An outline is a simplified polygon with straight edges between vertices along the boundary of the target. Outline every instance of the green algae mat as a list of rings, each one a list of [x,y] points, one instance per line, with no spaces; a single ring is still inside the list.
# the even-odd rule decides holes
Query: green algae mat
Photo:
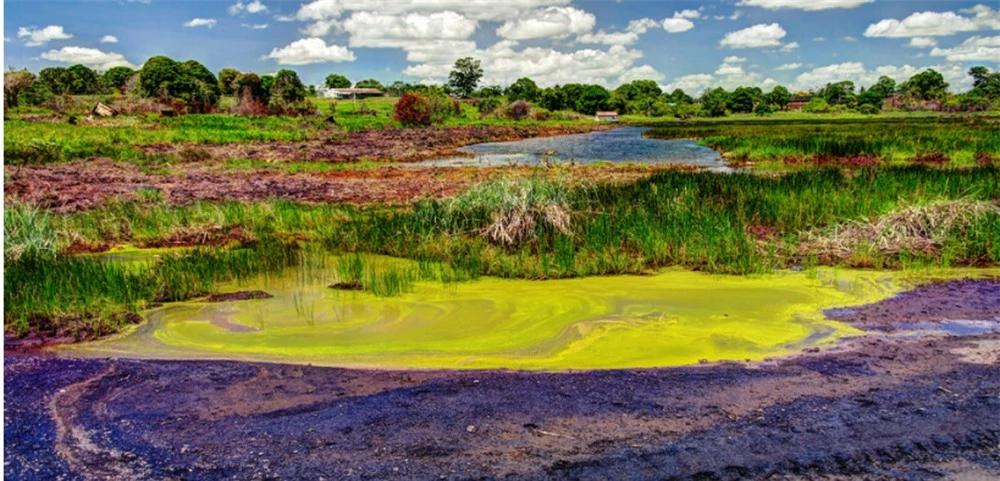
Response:
[[[198,301],[169,304],[145,313],[148,322],[122,335],[105,340],[56,348],[57,353],[75,356],[110,356],[170,359],[226,359],[304,363],[333,366],[396,369],[484,369],[499,368],[537,370],[639,368],[692,364],[704,360],[755,360],[798,352],[805,348],[832,345],[843,338],[863,334],[851,326],[824,318],[824,310],[876,302],[931,279],[996,276],[997,270],[953,270],[904,273],[821,269],[809,272],[785,272],[760,276],[721,276],[682,270],[667,270],[654,275],[603,277],[543,281],[486,279],[458,284],[417,283],[411,292],[395,297],[377,297],[369,293],[331,289],[329,273],[292,270],[284,275],[224,286],[223,292],[251,289],[267,290],[274,298],[213,303]]]

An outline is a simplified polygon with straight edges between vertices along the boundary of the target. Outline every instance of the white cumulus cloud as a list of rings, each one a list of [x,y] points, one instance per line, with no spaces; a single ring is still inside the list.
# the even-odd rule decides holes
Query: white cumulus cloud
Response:
[[[638,41],[641,35],[645,33],[651,28],[658,26],[660,23],[650,18],[643,18],[641,19],[632,20],[623,32],[614,32],[610,33],[606,32],[602,29],[595,33],[587,33],[578,37],[576,41],[582,43],[612,45],[631,45]]]
[[[667,18],[662,21],[662,26],[664,30],[670,33],[679,33],[694,29],[694,23],[685,18]]]
[[[262,13],[268,12],[268,7],[258,0],[254,0],[248,3],[245,3],[241,0],[239,0],[228,8],[229,14],[236,15],[244,11],[251,14]]]
[[[475,32],[478,22],[454,12],[443,12],[428,14],[412,13],[400,16],[365,12],[357,12],[343,22],[343,29],[350,33],[350,47],[390,47],[405,48],[418,45],[431,40],[465,40]]]
[[[496,29],[496,34],[506,39],[519,40],[546,38],[560,39],[572,35],[580,35],[591,31],[596,23],[596,18],[593,14],[571,7],[550,7],[545,9],[532,12],[515,20],[509,20]]]
[[[797,70],[802,67],[802,63],[785,63],[787,64],[783,64],[776,68],[776,70],[780,71],[784,71]]]
[[[666,77],[650,65],[646,64],[641,66],[631,68],[620,75],[618,80],[619,84],[629,83],[635,80],[650,80],[659,81]]]
[[[303,65],[320,63],[353,61],[356,57],[348,48],[336,45],[328,45],[321,38],[304,38],[296,41],[282,48],[275,48],[265,58],[275,59],[279,65]]]
[[[864,33],[865,37],[887,37],[891,38],[949,36],[957,33],[981,30],[1000,30],[1000,13],[984,5],[978,5],[970,9],[962,10],[962,12],[973,16],[963,16],[951,11],[943,12],[934,12],[930,11],[916,12],[901,20],[895,19],[884,19],[868,26]]]
[[[720,42],[720,45],[738,49],[745,48],[775,47],[781,45],[780,40],[785,37],[787,32],[777,23],[770,24],[759,24],[737,31],[727,33]]]
[[[913,48],[928,48],[937,46],[937,41],[932,37],[912,37],[909,42],[906,46]]]
[[[741,6],[751,6],[774,10],[777,9],[796,9],[810,11],[824,10],[828,9],[843,8],[848,9],[857,7],[861,5],[874,2],[876,0],[742,0],[736,5]]]
[[[111,35],[105,35],[100,39],[100,43],[118,43],[119,39],[115,36]]]
[[[134,69],[136,66],[126,60],[123,55],[113,52],[104,52],[98,49],[72,46],[68,46],[57,50],[50,50],[41,54],[41,58],[48,60],[70,64],[82,64],[97,70],[106,70],[118,66],[126,66]]]
[[[183,24],[184,27],[194,28],[197,27],[206,27],[210,28],[214,26],[217,22],[217,20],[213,19],[199,18],[195,18]]]
[[[967,39],[957,46],[953,48],[934,48],[930,53],[931,56],[943,56],[948,62],[966,62],[970,61],[995,62],[1000,61],[1000,36],[984,37],[974,36]]]
[[[792,85],[795,90],[803,90],[819,88],[829,83],[845,80],[851,80],[859,86],[867,86],[876,83],[880,76],[888,76],[901,83],[918,73],[930,68],[940,72],[950,85],[950,90],[955,91],[967,90],[971,85],[971,81],[964,68],[955,64],[918,67],[907,64],[902,66],[890,65],[884,65],[869,70],[862,62],[845,62],[816,68],[810,71],[800,74]]]
[[[19,27],[17,34],[17,38],[26,38],[25,46],[41,46],[53,40],[60,40],[72,38],[74,36],[65,32],[63,26],[57,25],[50,25],[40,29],[36,27]]]

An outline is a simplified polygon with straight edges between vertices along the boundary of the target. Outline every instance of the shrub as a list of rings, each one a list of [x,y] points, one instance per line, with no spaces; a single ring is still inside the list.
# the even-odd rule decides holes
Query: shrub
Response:
[[[754,113],[759,116],[764,116],[773,114],[774,110],[768,103],[760,102],[754,109]]]
[[[433,110],[433,106],[430,100],[420,95],[411,93],[404,93],[394,107],[393,118],[405,126],[430,126]]]
[[[511,103],[507,108],[506,113],[508,117],[514,120],[519,121],[523,119],[529,115],[531,110],[530,104],[522,100]]]
[[[480,100],[477,107],[479,112],[482,114],[488,114],[492,113],[500,107],[501,103],[500,99],[496,97],[487,97]]]
[[[802,108],[806,113],[830,113],[830,106],[824,98],[816,96]]]
[[[858,112],[865,115],[875,115],[879,113],[880,109],[874,105],[870,104],[863,104],[858,108]]]

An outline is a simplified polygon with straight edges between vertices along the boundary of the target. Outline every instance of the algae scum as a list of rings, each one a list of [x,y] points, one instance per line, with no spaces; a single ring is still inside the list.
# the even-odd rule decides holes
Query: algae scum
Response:
[[[287,270],[283,275],[224,285],[222,292],[261,288],[275,297],[214,303],[197,301],[170,304],[146,312],[147,323],[126,334],[103,341],[62,347],[59,351],[69,355],[188,359],[234,359],[305,363],[348,367],[473,369],[496,368],[552,370],[657,367],[697,363],[702,360],[756,360],[828,344],[862,332],[824,317],[823,310],[876,302],[914,284],[899,274],[856,271],[787,272],[751,277],[714,275],[673,269],[649,276],[623,276],[544,281],[490,279],[448,284],[425,282],[413,284],[411,291],[395,297],[378,297],[367,292],[336,290],[327,286],[338,277],[333,270],[298,269]],[[382,258],[383,263],[399,264],[405,261]],[[966,276],[956,270],[945,277]]]

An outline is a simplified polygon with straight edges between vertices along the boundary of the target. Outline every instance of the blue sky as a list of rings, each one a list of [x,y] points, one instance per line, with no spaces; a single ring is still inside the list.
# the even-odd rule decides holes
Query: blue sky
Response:
[[[371,77],[382,81],[443,82],[456,58],[470,56],[482,59],[487,84],[508,84],[525,75],[542,85],[572,82],[594,82],[613,87],[633,79],[653,79],[666,88],[681,87],[693,95],[710,86],[757,85],[766,88],[779,83],[800,91],[845,78],[866,86],[885,73],[901,81],[926,68],[937,68],[958,92],[969,88],[968,67],[980,64],[997,70],[1000,59],[1000,14],[996,1],[796,0],[655,1],[647,0],[348,0],[283,1],[267,0],[195,1],[157,0],[85,1],[11,0],[4,2],[4,61],[7,66],[35,70],[50,66],[83,63],[100,70],[116,65],[138,66],[152,55],[167,55],[178,60],[196,59],[215,72],[225,67],[268,74],[282,68],[294,68],[307,83],[320,83],[328,73],[341,73],[355,81]]]

